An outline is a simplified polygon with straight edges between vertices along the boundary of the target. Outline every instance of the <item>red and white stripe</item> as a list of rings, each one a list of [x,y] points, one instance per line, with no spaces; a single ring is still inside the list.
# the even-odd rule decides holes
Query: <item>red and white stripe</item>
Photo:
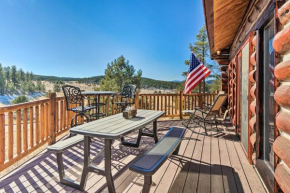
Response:
[[[186,81],[185,83],[184,94],[190,93],[197,85],[211,73],[212,72],[208,69],[202,64],[201,64],[198,66],[188,74],[187,75]]]

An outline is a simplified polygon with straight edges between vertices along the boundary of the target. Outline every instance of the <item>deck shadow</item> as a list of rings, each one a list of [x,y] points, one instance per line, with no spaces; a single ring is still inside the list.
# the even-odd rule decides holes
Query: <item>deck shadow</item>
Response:
[[[169,191],[170,193],[181,192],[225,192],[225,188],[229,192],[237,192],[244,191],[237,188],[241,188],[242,186],[240,179],[238,175],[233,168],[228,166],[215,164],[212,165],[203,163],[193,162],[187,161],[184,163],[182,163],[181,169],[177,175]]]

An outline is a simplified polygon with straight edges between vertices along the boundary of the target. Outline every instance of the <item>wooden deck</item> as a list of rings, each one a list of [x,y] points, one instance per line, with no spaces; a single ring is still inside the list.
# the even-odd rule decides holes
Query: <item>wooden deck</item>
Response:
[[[214,128],[209,132],[209,136],[204,136],[204,130],[194,125],[186,131],[178,156],[171,156],[157,172],[153,176],[153,184],[151,188],[151,192],[203,192],[265,192],[263,187],[253,167],[248,162],[241,146],[231,127],[220,126],[223,131],[218,133]],[[52,153],[44,151],[32,160],[28,162],[8,176],[0,180],[0,192],[79,192],[79,191],[63,185],[58,182],[58,175],[56,161],[56,156]],[[123,147],[118,140],[113,143],[112,170],[114,177],[114,181],[117,192],[141,192],[143,183],[143,177],[135,173],[128,170],[128,165],[132,160],[154,144],[154,139],[143,137],[140,148]],[[67,170],[66,174],[77,180],[82,170],[83,156],[83,146],[81,144],[64,153],[64,163]],[[96,174],[90,174],[86,186],[86,192],[107,192],[106,181],[104,177]],[[172,121],[158,121],[158,134],[160,139],[166,133],[171,126],[181,126],[182,121],[176,120]],[[94,139],[91,148],[92,154],[99,152],[103,146],[102,140]],[[104,161],[102,156],[93,161],[104,167]],[[133,140],[136,136],[136,133],[130,136]]]

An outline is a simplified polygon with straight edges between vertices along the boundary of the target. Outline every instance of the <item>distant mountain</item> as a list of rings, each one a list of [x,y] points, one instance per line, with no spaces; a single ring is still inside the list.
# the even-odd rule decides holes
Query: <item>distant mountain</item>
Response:
[[[181,83],[183,81],[179,80],[174,80],[172,81],[171,82]]]
[[[55,82],[58,81],[76,81],[80,83],[93,83],[98,84],[100,81],[104,76],[96,76],[85,78],[80,78],[66,77],[48,76],[38,75],[34,75],[35,80],[36,79],[39,79],[43,81]],[[180,83],[182,81],[166,81],[158,80],[142,77],[141,78],[141,88],[148,88],[167,89],[176,89],[176,88]]]

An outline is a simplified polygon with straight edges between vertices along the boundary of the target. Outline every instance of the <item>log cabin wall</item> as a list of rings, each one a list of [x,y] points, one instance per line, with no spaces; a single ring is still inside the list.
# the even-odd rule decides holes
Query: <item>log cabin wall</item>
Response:
[[[274,98],[279,107],[278,106],[279,111],[276,116],[276,126],[279,132],[276,134],[278,135],[273,144],[273,149],[276,155],[276,166],[274,175],[277,185],[275,188],[275,193],[281,190],[284,192],[290,192],[290,1],[288,0],[284,4],[280,5],[278,1],[278,11],[276,11],[276,15],[279,23],[277,27],[279,32],[275,35],[273,43],[274,50],[276,51],[277,64],[275,67],[274,73],[277,81],[277,88],[275,92]]]
[[[249,82],[250,93],[249,100],[249,111],[250,109],[249,116],[249,129],[250,141],[250,145],[251,151],[248,151],[253,155],[249,155],[249,159],[251,164],[256,164],[256,140],[257,136],[256,127],[256,94],[255,96],[256,88],[256,80],[255,76],[256,72],[256,52],[257,38],[256,34],[251,40],[250,38],[251,43],[251,47],[252,53],[250,57],[250,63]]]

